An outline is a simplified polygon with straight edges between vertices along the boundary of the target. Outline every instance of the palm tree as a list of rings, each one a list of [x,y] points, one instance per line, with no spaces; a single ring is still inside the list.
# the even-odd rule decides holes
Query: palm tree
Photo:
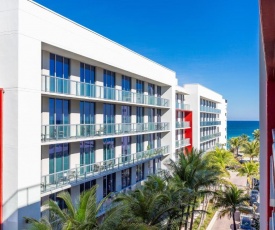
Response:
[[[247,206],[246,201],[249,201],[249,197],[243,193],[246,191],[239,189],[234,185],[230,185],[232,186],[226,188],[225,191],[220,191],[217,196],[217,202],[215,203],[215,207],[217,208],[221,208],[220,213],[220,217],[225,216],[227,213],[231,219],[231,217],[233,218],[233,222],[234,230],[237,230],[235,219],[235,212],[240,209],[244,206]]]
[[[250,139],[248,135],[246,134],[242,134],[240,137],[243,142],[243,143],[251,141],[250,140]]]
[[[259,142],[260,140],[260,131],[261,130],[257,129],[255,130],[254,130],[253,134],[252,132],[254,139],[255,140]]]
[[[209,163],[218,167],[222,171],[224,176],[230,177],[230,175],[227,169],[227,167],[234,166],[238,165],[238,163],[234,157],[233,157],[232,153],[224,149],[220,148],[216,148],[216,149],[206,154],[205,157],[208,158]]]
[[[170,160],[169,166],[172,172],[173,178],[182,181],[189,192],[189,200],[188,204],[186,208],[185,229],[187,229],[188,221],[191,212],[190,230],[192,228],[196,204],[199,197],[201,197],[206,194],[213,192],[209,188],[209,186],[219,184],[221,172],[213,165],[209,168],[208,158],[202,158],[202,151],[199,151],[193,148],[190,152],[186,149],[186,154],[181,154],[177,162]],[[180,230],[183,222],[182,219],[179,226]]]
[[[104,198],[98,205],[96,199],[96,193],[97,185],[88,190],[82,193],[79,198],[76,205],[73,204],[72,198],[68,192],[61,192],[56,196],[64,201],[67,208],[62,210],[55,201],[51,200],[47,201],[44,205],[46,209],[49,209],[50,214],[54,217],[55,221],[55,225],[63,226],[61,228],[66,230],[75,229],[83,230],[86,229],[99,229],[100,225],[97,219],[97,215],[100,211],[101,207],[108,197]],[[30,218],[26,218],[31,224],[31,229],[38,229],[36,230],[43,229],[54,229],[54,227],[47,221],[43,218],[39,221]],[[41,228],[42,225],[45,228]]]
[[[249,156],[251,161],[252,161],[254,157],[258,157],[259,155],[259,142],[255,140],[254,141],[245,143],[243,146],[243,150],[245,154]]]
[[[236,155],[237,157],[238,155],[240,147],[243,145],[243,139],[242,139],[239,137],[234,137],[230,139],[229,142],[230,147],[234,150],[234,152]]]
[[[251,186],[252,176],[258,176],[259,172],[259,164],[254,162],[248,162],[243,164],[242,165],[238,170],[238,174],[236,175],[241,176],[246,176],[248,177],[248,181]]]
[[[119,204],[110,211],[117,213],[122,217],[123,223],[116,223],[115,229],[122,229],[121,224],[124,226],[128,226],[128,229],[160,229],[165,225],[165,221],[168,217],[169,212],[175,209],[174,204],[166,201],[170,200],[165,193],[156,191],[159,189],[152,190],[141,188],[125,194],[120,194],[115,198],[114,202]]]

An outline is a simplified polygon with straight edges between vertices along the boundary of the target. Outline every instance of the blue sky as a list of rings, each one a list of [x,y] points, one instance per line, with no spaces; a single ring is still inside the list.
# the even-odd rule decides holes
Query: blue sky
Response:
[[[93,30],[175,71],[181,85],[185,83],[199,83],[220,93],[228,100],[228,120],[259,120],[259,82],[258,78],[259,68],[259,31],[258,0],[213,0],[209,1],[203,0],[140,0],[136,1],[126,0],[115,1],[111,0],[61,0],[57,1],[51,0],[35,0],[39,3]]]

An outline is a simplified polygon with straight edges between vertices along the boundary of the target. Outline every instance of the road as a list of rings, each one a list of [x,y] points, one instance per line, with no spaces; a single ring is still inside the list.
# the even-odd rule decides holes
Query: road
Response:
[[[233,219],[228,217],[229,216],[227,216],[220,218],[218,217],[213,226],[211,230],[229,230],[233,229]],[[237,172],[230,172],[231,178],[230,176],[230,181],[234,184],[236,185],[240,188],[245,188],[246,186],[247,181],[247,177],[241,177],[237,176]],[[238,214],[237,212],[235,216],[237,221],[236,221],[239,225],[240,217],[239,212]]]

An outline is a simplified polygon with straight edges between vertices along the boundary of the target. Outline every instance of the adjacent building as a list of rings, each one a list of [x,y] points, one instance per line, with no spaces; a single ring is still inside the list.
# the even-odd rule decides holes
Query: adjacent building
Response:
[[[275,76],[274,67],[275,55],[274,51],[275,43],[275,22],[274,18],[275,14],[275,2],[271,0],[261,0],[260,3],[260,74],[260,147],[260,191],[261,195],[260,210],[260,223],[261,229],[268,229],[272,230],[275,229],[275,171],[274,167],[275,159],[275,109],[274,103],[275,99]]]
[[[227,118],[221,114],[227,109],[221,96],[200,86],[196,86],[200,91],[192,91],[191,86],[179,87],[175,72],[148,59],[30,0],[2,0],[0,7],[0,95],[0,170],[0,212],[3,229],[23,229],[25,225],[24,216],[39,218],[43,212],[42,204],[49,198],[55,200],[61,207],[65,205],[56,196],[58,192],[67,190],[74,199],[82,192],[98,184],[97,198],[98,202],[109,193],[127,192],[141,185],[148,175],[160,173],[165,167],[164,160],[174,158],[186,148],[190,149],[194,146],[206,150],[218,144],[227,142],[223,124]],[[108,204],[98,214],[103,215]],[[207,142],[201,141],[201,137],[206,138]],[[201,106],[209,110],[200,110]]]
[[[190,104],[192,109],[193,115],[193,139],[192,146],[205,152],[211,150],[217,146],[217,145],[226,147],[227,139],[227,101],[219,94],[199,84],[184,84],[184,90],[189,94],[186,97],[186,103]]]

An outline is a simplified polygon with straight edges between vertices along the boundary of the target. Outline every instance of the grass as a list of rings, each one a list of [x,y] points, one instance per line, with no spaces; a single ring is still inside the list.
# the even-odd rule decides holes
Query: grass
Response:
[[[203,224],[202,224],[200,229],[198,230],[205,230],[208,226],[216,211],[216,210],[213,205],[213,203],[209,203],[205,219]],[[199,216],[201,217],[196,218],[195,222],[194,220],[194,226],[193,224],[194,228],[192,229],[198,229],[198,228],[202,215]]]

